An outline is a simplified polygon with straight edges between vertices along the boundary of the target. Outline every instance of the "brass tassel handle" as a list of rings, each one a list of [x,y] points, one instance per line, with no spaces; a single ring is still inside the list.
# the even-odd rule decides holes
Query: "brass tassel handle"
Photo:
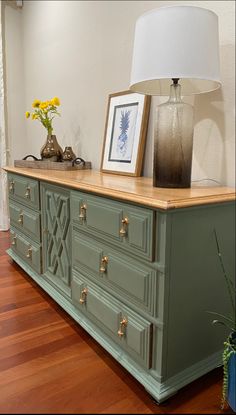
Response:
[[[105,273],[107,270],[108,258],[107,256],[103,256],[101,260],[100,269],[98,270],[102,273]]]
[[[125,334],[126,329],[128,322],[128,321],[124,316],[120,322],[120,327],[118,331],[118,335],[119,337],[123,337]]]
[[[87,206],[84,204],[83,203],[80,207],[80,210],[79,219],[84,221],[85,219],[86,221],[86,212]]]
[[[11,245],[15,246],[16,244],[17,237],[15,234],[12,239]]]
[[[120,236],[125,237],[127,236],[128,232],[128,227],[129,221],[127,217],[123,218],[121,222],[122,224],[121,228],[119,234],[120,232]]]
[[[86,302],[86,298],[88,291],[88,289],[86,288],[84,288],[81,293],[80,301],[79,299],[80,304],[84,304]]]
[[[14,193],[14,183],[15,185],[14,180],[12,180],[10,181],[9,190],[10,192]]]
[[[22,226],[23,224],[23,213],[20,213],[18,220],[18,224],[19,222]]]
[[[31,189],[29,185],[26,189],[25,196],[25,197],[29,199],[30,197],[30,193]]]
[[[27,254],[26,255],[26,256],[28,259],[32,259],[32,247],[29,247],[28,250]]]

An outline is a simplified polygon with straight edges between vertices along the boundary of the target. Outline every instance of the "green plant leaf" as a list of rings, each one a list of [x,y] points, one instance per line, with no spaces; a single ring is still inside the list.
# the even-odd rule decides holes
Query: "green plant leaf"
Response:
[[[218,320],[213,320],[212,322],[213,326],[215,324],[220,324],[230,329],[231,330],[233,330],[233,327],[226,323],[222,321]]]
[[[215,315],[221,317],[226,320],[229,321],[229,322],[234,324],[234,320],[232,318],[224,316],[225,315],[215,312],[211,311],[207,311],[207,313]]]

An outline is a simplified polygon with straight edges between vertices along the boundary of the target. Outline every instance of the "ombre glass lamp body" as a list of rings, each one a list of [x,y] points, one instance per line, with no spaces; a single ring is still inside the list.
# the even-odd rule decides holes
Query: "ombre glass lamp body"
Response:
[[[133,53],[130,88],[132,91],[149,95],[156,95],[169,96],[169,100],[165,103],[158,106],[155,125],[154,142],[153,184],[156,187],[191,187],[192,152],[193,144],[193,107],[180,100],[182,96],[212,91],[220,87],[218,19],[217,15],[210,10],[194,6],[180,6],[162,7],[152,10],[139,17],[136,23]]]
[[[170,96],[168,101],[158,106],[157,110],[154,135],[154,149],[153,172],[153,186],[160,187],[187,188],[191,186],[192,153],[193,141],[193,106],[183,102],[181,98],[181,86],[175,81],[170,88]]]

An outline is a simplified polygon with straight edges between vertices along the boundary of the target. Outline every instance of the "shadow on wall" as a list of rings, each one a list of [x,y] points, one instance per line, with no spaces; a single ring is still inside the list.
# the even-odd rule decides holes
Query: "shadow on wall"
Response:
[[[225,119],[222,88],[205,94],[196,95],[194,102],[195,116],[195,123],[194,127],[195,135],[194,155],[196,163],[199,165],[200,169],[204,172],[206,177],[213,179],[216,179],[223,184],[225,180],[226,174],[225,167],[226,161],[225,144],[224,140],[225,134]]]
[[[197,124],[204,120],[211,120],[217,127],[220,133],[221,139],[224,140],[225,134],[225,119],[223,99],[223,93],[221,88],[215,91],[203,94],[196,95],[194,100],[195,118],[195,128]]]
[[[221,47],[220,53],[221,55],[221,71],[222,87],[215,91],[204,94],[196,95],[194,100],[195,120],[195,133],[196,140],[194,148],[194,155],[196,162],[208,177],[215,178],[223,184],[228,183],[234,167],[229,159],[234,150],[233,146],[234,128],[234,114],[232,106],[234,102],[234,45],[226,45]]]

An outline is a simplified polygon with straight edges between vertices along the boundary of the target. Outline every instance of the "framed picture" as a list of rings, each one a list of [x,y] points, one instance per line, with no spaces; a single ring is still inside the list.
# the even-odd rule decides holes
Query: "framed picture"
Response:
[[[152,97],[129,91],[124,91],[109,95],[103,147],[101,165],[101,171],[124,175],[139,176],[141,175],[146,138],[149,114],[151,98]]]

